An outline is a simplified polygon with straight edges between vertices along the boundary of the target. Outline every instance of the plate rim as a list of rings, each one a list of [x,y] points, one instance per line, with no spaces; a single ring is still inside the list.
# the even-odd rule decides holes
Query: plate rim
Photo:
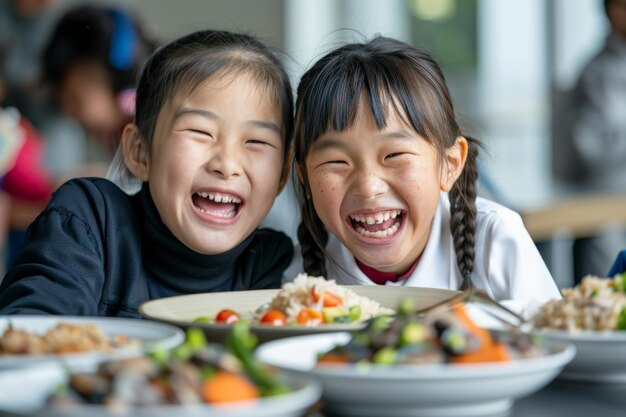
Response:
[[[542,328],[538,329],[532,329],[530,333],[546,338],[551,338],[556,340],[565,341],[572,343],[580,342],[595,343],[600,343],[604,344],[609,343],[615,344],[626,343],[626,331],[599,331],[587,330],[575,333],[568,332],[567,330],[562,330]]]
[[[262,291],[268,294],[275,294],[279,292],[281,288],[275,289],[257,289],[236,291],[218,292],[207,292],[164,297],[147,301],[140,305],[139,310],[142,317],[147,319],[169,323],[183,327],[195,326],[208,330],[225,331],[231,328],[233,325],[216,323],[195,323],[190,320],[183,320],[149,312],[148,310],[157,304],[170,301],[176,301],[181,299],[195,297],[199,298],[208,296],[213,297],[223,296],[234,293],[254,294]],[[347,331],[355,331],[364,328],[365,323],[357,323],[325,324],[321,326],[308,326],[298,325],[278,326],[266,325],[251,323],[250,327],[252,331],[261,334],[271,333],[285,335],[297,335],[303,332],[325,333]],[[417,291],[449,293],[451,297],[461,291],[442,288],[422,287],[387,286],[365,285],[349,285],[337,284],[352,290],[362,288],[366,288],[377,289],[386,288],[393,291],[403,291],[410,289]],[[269,296],[268,301],[273,297]]]
[[[18,323],[28,321],[39,321],[52,327],[56,324],[63,322],[85,324],[92,323],[98,325],[105,323],[125,324],[128,326],[145,328],[147,326],[171,333],[163,340],[151,341],[142,341],[138,346],[134,345],[123,346],[111,352],[96,351],[78,352],[63,354],[29,355],[22,355],[6,354],[0,355],[0,370],[9,369],[38,364],[42,362],[51,362],[60,361],[66,363],[85,361],[92,359],[94,363],[113,358],[135,353],[149,352],[159,348],[172,349],[185,341],[185,332],[179,327],[167,323],[151,320],[122,317],[87,316],[43,315],[29,314],[27,315],[0,315],[0,332],[4,332],[10,322]],[[133,335],[127,335],[131,340]]]
[[[508,376],[530,374],[540,371],[565,366],[574,359],[576,352],[576,346],[570,343],[549,343],[554,351],[547,355],[536,357],[516,359],[512,361],[503,363],[449,364],[421,364],[392,366],[392,367],[372,365],[360,369],[357,365],[343,365],[339,367],[323,367],[308,369],[296,369],[265,360],[262,352],[269,350],[277,344],[283,344],[292,342],[296,339],[302,340],[320,338],[340,338],[347,339],[350,334],[346,332],[297,336],[268,342],[259,346],[256,352],[257,358],[261,361],[277,368],[300,373],[349,379],[369,379],[406,380],[426,382],[436,380],[474,378],[490,378],[496,376]]]

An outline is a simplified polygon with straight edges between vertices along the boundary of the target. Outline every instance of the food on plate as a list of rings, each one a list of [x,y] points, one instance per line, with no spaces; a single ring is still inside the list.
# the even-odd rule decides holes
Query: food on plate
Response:
[[[259,363],[253,355],[256,339],[250,332],[247,323],[237,323],[232,329],[228,339],[228,347],[207,343],[203,332],[196,328],[189,328],[186,342],[171,351],[160,350],[146,356],[102,363],[96,373],[75,373],[70,375],[68,385],[48,397],[48,405],[58,408],[89,404],[102,404],[114,411],[127,411],[134,407],[170,404],[221,404],[254,400],[264,397],[284,394],[292,390],[274,375],[271,369]]]
[[[334,280],[327,280],[322,277],[312,277],[305,274],[299,274],[293,282],[285,283],[282,288],[271,301],[266,312],[260,315],[260,321],[268,313],[274,311],[281,312],[285,317],[286,323],[291,323],[308,326],[313,326],[325,323],[338,323],[363,322],[378,315],[392,314],[393,310],[381,306],[378,302],[356,294],[353,290],[336,284]]]
[[[516,358],[539,356],[545,353],[544,349],[534,342],[529,335],[514,327],[505,332],[495,332],[478,326],[468,314],[465,302],[458,299],[442,304],[423,314],[418,314],[408,299],[401,302],[394,317],[380,316],[370,321],[365,329],[355,332],[347,344],[338,346],[319,355],[318,366],[345,364],[375,364],[380,365],[442,363],[455,363],[506,362]]]
[[[605,331],[626,330],[626,272],[613,278],[604,278],[588,275],[575,287],[562,290],[563,298],[559,300],[552,300],[543,305],[532,318],[533,325],[539,329],[565,330],[571,333],[578,333],[584,331]]]
[[[10,324],[0,338],[0,355],[33,355],[64,354],[97,351],[109,352],[116,348],[135,342],[127,340],[125,336],[120,334],[113,337],[108,336],[100,327],[93,323],[77,324],[61,322],[42,334],[38,334],[22,329],[15,328]]]
[[[299,274],[293,282],[285,283],[273,299],[268,304],[261,306],[247,317],[245,313],[239,313],[227,308],[219,311],[213,320],[206,317],[198,317],[194,322],[203,323],[212,322],[224,324],[230,324],[240,321],[251,321],[256,324],[279,326],[289,325],[312,326],[337,323],[361,323],[380,315],[393,314],[393,310],[383,307],[376,301],[359,295],[349,288],[338,285],[332,280],[327,280],[322,277],[312,277],[305,274]]]

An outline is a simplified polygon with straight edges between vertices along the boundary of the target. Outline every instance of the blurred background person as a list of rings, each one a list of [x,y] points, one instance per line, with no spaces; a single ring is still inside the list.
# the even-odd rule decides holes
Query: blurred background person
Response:
[[[78,171],[70,172],[68,176],[104,176],[108,165],[117,147],[121,133],[125,125],[132,120],[134,110],[135,88],[138,73],[143,63],[155,48],[156,43],[147,34],[137,17],[132,13],[117,6],[86,4],[69,8],[57,23],[43,52],[43,75],[46,82],[51,86],[53,95],[65,114],[80,123],[98,150],[94,164],[81,166]],[[58,149],[56,160],[63,160],[62,149]]]
[[[44,48],[57,21],[67,8],[73,4],[73,0],[0,0],[0,75],[3,79],[5,88],[4,98],[0,104],[6,107],[15,107],[40,132],[45,139],[49,153],[44,154],[44,162],[48,169],[56,176],[72,170],[82,163],[87,149],[82,130],[76,122],[62,115],[55,101],[49,99],[48,91],[42,83],[42,67],[41,56]],[[62,152],[54,152],[62,148]]]
[[[603,7],[608,23],[608,33],[601,48],[586,64],[579,76],[566,104],[567,115],[563,120],[566,137],[563,145],[571,148],[561,154],[561,164],[564,174],[563,178],[572,188],[589,193],[617,193],[626,191],[626,0],[603,0]],[[619,250],[626,247],[626,234],[623,228],[609,228],[596,236],[575,239],[573,246],[574,277],[577,282],[585,275],[590,274],[602,276],[606,275],[611,264]]]
[[[3,105],[15,107],[26,117],[38,126],[43,124],[50,111],[47,107],[45,92],[40,88],[41,70],[41,56],[43,49],[58,18],[63,13],[67,0],[0,0],[0,54],[2,58],[0,66],[0,73],[4,81],[4,91]]]
[[[22,243],[24,231],[45,206],[49,199],[56,185],[52,176],[43,163],[45,145],[40,135],[28,120],[14,107],[0,107],[0,245],[3,261],[0,265],[0,271],[11,262]],[[2,78],[0,76],[0,102],[2,102],[4,90]]]
[[[44,42],[28,43],[30,54],[14,59],[29,69],[29,59],[39,59],[36,73],[12,84],[7,83],[6,93],[13,91],[13,97],[0,98],[0,102],[13,106],[15,112],[25,111],[18,116],[19,132],[24,138],[14,164],[3,177],[2,188],[11,202],[7,217],[8,231],[4,254],[7,267],[21,246],[26,228],[41,211],[58,185],[75,176],[104,176],[124,126],[132,119],[134,108],[134,88],[139,69],[156,45],[145,34],[139,22],[132,14],[117,6],[66,4],[62,10],[56,10],[57,2],[17,0],[3,6],[8,7],[14,19],[27,21],[48,35]],[[18,36],[8,38],[7,57],[15,55],[24,45],[26,34],[17,26]],[[25,115],[30,113],[40,124],[43,137]],[[7,74],[20,71],[9,71],[14,65],[1,65]],[[52,27],[47,27],[52,16],[57,17]],[[68,123],[67,116],[77,123]]]

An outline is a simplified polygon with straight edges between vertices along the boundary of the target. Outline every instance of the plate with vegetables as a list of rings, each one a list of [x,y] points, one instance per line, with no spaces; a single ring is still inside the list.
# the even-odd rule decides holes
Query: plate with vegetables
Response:
[[[257,350],[257,357],[263,362],[298,375],[313,375],[321,381],[323,388],[323,402],[327,413],[338,416],[481,416],[508,412],[515,400],[539,390],[554,379],[575,354],[575,348],[570,345],[540,341],[516,327],[495,331],[479,327],[468,312],[467,304],[457,299],[425,311],[414,307],[410,301],[401,302],[394,317],[382,316],[371,320],[366,327],[353,333],[338,333],[302,336],[265,343]]]
[[[320,385],[311,378],[288,377],[260,363],[252,354],[257,341],[245,324],[240,323],[232,328],[228,340],[228,346],[207,343],[202,330],[188,329],[186,342],[172,350],[158,350],[146,356],[103,362],[96,371],[68,373],[66,369],[52,362],[40,367],[6,371],[0,374],[0,412],[18,416],[55,417],[59,416],[106,417],[125,415],[136,417],[210,416],[215,417],[300,417],[320,397]]]
[[[577,350],[576,357],[565,369],[561,377],[565,379],[600,382],[626,382],[626,307],[626,273],[610,278],[587,276],[575,287],[562,290],[563,296],[562,300],[554,300],[537,307],[529,314],[534,330],[544,338],[574,344]]]
[[[149,301],[140,307],[141,314],[147,318],[175,324],[182,327],[198,326],[204,330],[211,341],[223,342],[233,322],[248,322],[261,342],[286,337],[307,334],[357,330],[363,327],[365,322],[376,316],[393,313],[398,301],[409,296],[419,306],[425,308],[454,296],[458,291],[427,288],[380,286],[343,286],[319,277],[311,277],[301,273],[293,282],[285,283],[281,289],[196,294],[172,297]]]

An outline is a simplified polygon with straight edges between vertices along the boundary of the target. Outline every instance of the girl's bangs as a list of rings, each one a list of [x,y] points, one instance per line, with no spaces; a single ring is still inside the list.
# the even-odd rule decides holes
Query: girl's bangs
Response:
[[[360,106],[365,104],[373,117],[378,129],[383,129],[387,124],[390,109],[404,121],[407,125],[422,135],[423,131],[414,98],[409,92],[410,88],[401,78],[385,76],[390,73],[379,68],[368,71],[368,67],[357,62],[351,65],[329,74],[322,74],[310,88],[310,93],[305,107],[306,115],[305,137],[315,140],[325,133],[330,131],[340,133],[351,128],[355,121]]]

